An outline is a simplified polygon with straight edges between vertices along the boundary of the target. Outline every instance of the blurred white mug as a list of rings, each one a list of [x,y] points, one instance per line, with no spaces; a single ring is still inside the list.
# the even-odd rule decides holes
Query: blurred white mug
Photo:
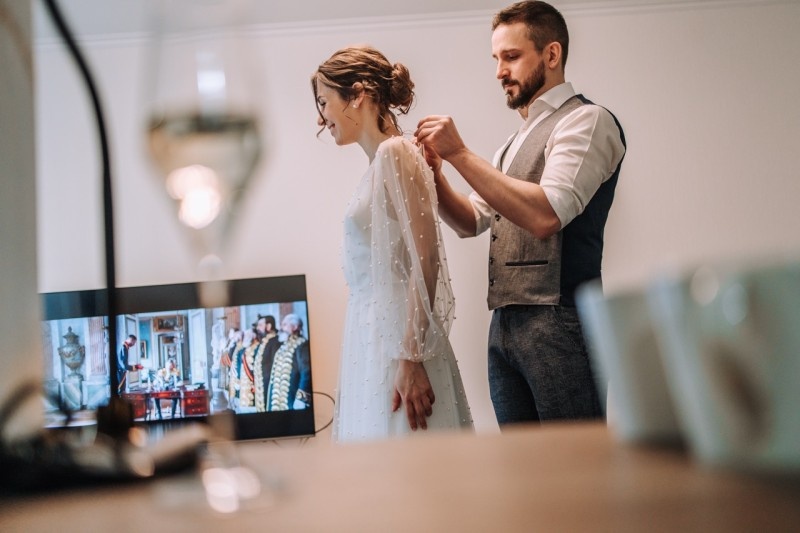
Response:
[[[680,441],[681,433],[666,381],[659,346],[656,341],[648,310],[645,291],[623,293],[604,297],[601,285],[598,280],[581,285],[576,294],[576,302],[594,367],[598,373],[598,387],[601,395],[605,394],[606,384],[608,384],[608,399],[607,416],[609,425],[617,438],[630,442]]]
[[[800,263],[737,270],[715,267],[702,267],[685,276],[660,279],[651,285],[648,296],[657,336],[664,353],[669,382],[693,453],[704,463],[777,471],[800,469]]]

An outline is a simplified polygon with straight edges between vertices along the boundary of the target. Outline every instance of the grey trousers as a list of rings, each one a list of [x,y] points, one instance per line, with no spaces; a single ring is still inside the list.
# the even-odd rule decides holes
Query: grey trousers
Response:
[[[537,421],[604,418],[603,410],[576,309],[572,307],[556,305],[515,305],[495,309],[490,326],[488,349],[488,368],[490,392],[499,425]]]

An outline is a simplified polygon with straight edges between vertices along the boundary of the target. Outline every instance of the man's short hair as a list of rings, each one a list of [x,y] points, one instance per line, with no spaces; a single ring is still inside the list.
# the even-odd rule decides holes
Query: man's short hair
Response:
[[[558,42],[562,47],[562,68],[566,66],[569,44],[569,36],[566,23],[560,12],[548,3],[541,1],[526,0],[511,5],[496,13],[492,21],[492,28],[493,32],[499,25],[506,25],[521,22],[527,25],[529,32],[529,37],[540,53],[549,43]]]

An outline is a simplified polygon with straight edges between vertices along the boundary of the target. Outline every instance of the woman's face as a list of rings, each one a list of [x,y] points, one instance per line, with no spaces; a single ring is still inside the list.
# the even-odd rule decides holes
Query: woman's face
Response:
[[[356,117],[357,109],[341,97],[337,91],[321,82],[317,82],[317,104],[322,117],[318,121],[318,125],[327,127],[337,145],[345,145],[356,142],[361,131],[360,122]]]

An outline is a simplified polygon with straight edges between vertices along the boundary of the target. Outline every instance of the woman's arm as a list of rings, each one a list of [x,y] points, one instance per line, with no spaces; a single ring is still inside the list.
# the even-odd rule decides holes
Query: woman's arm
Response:
[[[444,334],[434,319],[434,306],[441,269],[440,242],[430,170],[413,145],[407,142],[389,142],[383,147],[377,175],[381,194],[385,192],[385,201],[378,200],[373,205],[385,205],[386,221],[373,219],[374,246],[379,249],[389,246],[391,254],[377,252],[382,261],[390,261],[391,286],[403,288],[399,296],[405,301],[394,304],[403,306],[405,321],[396,325],[398,366],[394,381],[393,412],[405,405],[409,425],[412,430],[427,428],[426,416],[431,416],[435,395],[422,362],[436,355],[432,350],[425,350],[429,337]],[[372,283],[381,286],[384,280],[374,279]]]

